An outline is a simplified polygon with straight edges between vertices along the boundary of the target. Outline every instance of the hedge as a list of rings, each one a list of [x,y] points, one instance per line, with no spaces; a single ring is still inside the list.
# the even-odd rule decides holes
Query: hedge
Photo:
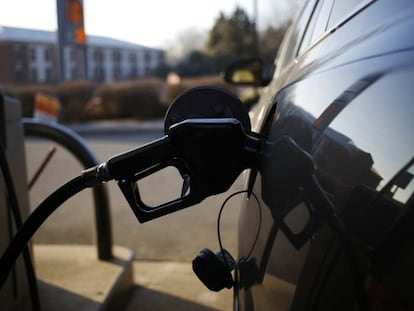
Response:
[[[219,87],[234,91],[232,87],[225,83],[220,76],[206,76],[189,79],[182,79],[179,83],[168,84],[163,80],[156,78],[150,78],[103,84],[80,80],[61,83],[57,85],[2,86],[6,95],[16,97],[21,100],[25,117],[33,117],[35,96],[38,92],[57,97],[61,106],[59,121],[64,122],[81,122],[99,119],[114,119],[131,118],[140,120],[147,119],[162,118],[171,102],[184,91],[197,86],[212,86]]]

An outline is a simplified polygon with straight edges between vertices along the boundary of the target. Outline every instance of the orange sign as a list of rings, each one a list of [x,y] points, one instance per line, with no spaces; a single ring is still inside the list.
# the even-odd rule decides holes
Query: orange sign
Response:
[[[86,37],[84,29],[83,0],[58,0],[58,16],[59,32],[64,44],[86,44]]]
[[[86,35],[83,27],[77,27],[75,30],[75,42],[79,44],[83,44],[86,43]]]
[[[40,93],[36,93],[34,100],[34,117],[37,118],[50,121],[56,121],[60,110],[60,104],[57,98],[54,97],[46,94]]]
[[[83,23],[83,7],[82,3],[78,0],[67,0],[66,3],[66,7],[67,17],[70,22],[77,23]]]

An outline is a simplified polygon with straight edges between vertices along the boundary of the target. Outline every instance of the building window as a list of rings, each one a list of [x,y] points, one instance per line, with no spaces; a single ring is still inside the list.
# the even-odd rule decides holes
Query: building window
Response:
[[[94,70],[94,80],[97,81],[103,81],[104,79],[104,71],[102,67],[95,67]]]
[[[16,83],[20,83],[24,82],[23,76],[24,77],[22,69],[18,68],[15,68],[14,75],[14,79]]]
[[[114,79],[120,79],[121,77],[121,71],[119,66],[115,66],[113,70],[113,75]]]
[[[147,52],[144,54],[144,58],[146,63],[150,63],[151,61],[151,52],[147,51],[149,52]]]
[[[46,82],[51,82],[52,80],[52,73],[51,68],[46,68],[45,73]]]
[[[157,59],[158,63],[163,63],[164,61],[164,53],[161,51],[160,50],[157,54]]]
[[[121,58],[121,54],[119,50],[114,50],[113,53],[113,59],[114,63],[120,63]]]
[[[102,63],[103,59],[103,54],[101,50],[94,50],[93,57],[94,61],[97,63]]]
[[[38,80],[37,70],[34,68],[32,68],[30,74],[30,78],[31,82],[37,82]]]
[[[44,51],[44,59],[47,61],[51,60],[50,59],[50,48],[46,47],[46,49]]]
[[[136,66],[134,66],[130,68],[130,72],[129,76],[130,78],[134,78],[138,77],[138,72]]]
[[[137,56],[133,51],[129,56],[130,62],[132,65],[136,65],[137,61]]]
[[[15,45],[14,48],[14,53],[16,61],[17,62],[22,62],[24,59],[24,47],[21,45]]]
[[[74,79],[78,78],[78,72],[76,66],[72,67],[70,71],[71,71],[71,74],[70,79],[72,80],[76,80]]]
[[[71,62],[75,62],[76,60],[76,51],[75,49],[71,49],[70,51],[70,55],[69,57]]]
[[[37,48],[33,47],[30,49],[31,59],[33,61],[37,60],[36,59],[36,55],[37,57],[36,53],[36,49]]]

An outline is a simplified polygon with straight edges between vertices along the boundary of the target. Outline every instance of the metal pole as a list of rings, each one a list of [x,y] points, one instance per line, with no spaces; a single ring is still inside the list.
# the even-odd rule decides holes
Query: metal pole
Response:
[[[83,50],[84,52],[84,76],[85,80],[88,80],[88,62],[87,47],[87,43],[85,42]]]
[[[86,144],[80,136],[68,128],[55,123],[32,119],[23,119],[24,131],[26,136],[32,136],[46,138],[58,143],[65,148],[86,168],[99,164],[91,149]],[[102,260],[109,260],[113,258],[112,253],[112,231],[110,214],[109,197],[105,185],[100,185],[93,188],[95,220],[95,227],[97,248],[98,258]]]
[[[253,0],[253,22],[256,28],[258,26],[258,22],[257,24],[258,18],[258,2],[257,0]]]
[[[258,31],[258,22],[257,24],[258,18],[258,2],[257,0],[253,0],[253,21],[254,41],[256,56],[259,56],[260,52],[259,46]]]
[[[64,34],[65,26],[64,28],[65,10],[65,0],[57,0],[57,5],[58,27],[58,48],[59,58],[58,56],[59,64],[59,73],[60,81],[64,81],[65,79],[65,67],[64,46],[65,46],[64,41]]]

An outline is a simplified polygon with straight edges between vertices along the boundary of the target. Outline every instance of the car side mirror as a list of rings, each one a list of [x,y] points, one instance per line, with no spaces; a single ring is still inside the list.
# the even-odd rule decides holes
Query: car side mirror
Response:
[[[252,58],[235,62],[227,68],[224,74],[224,80],[228,83],[236,85],[259,86],[266,86],[271,82],[275,67],[274,65],[265,65],[260,58]]]

